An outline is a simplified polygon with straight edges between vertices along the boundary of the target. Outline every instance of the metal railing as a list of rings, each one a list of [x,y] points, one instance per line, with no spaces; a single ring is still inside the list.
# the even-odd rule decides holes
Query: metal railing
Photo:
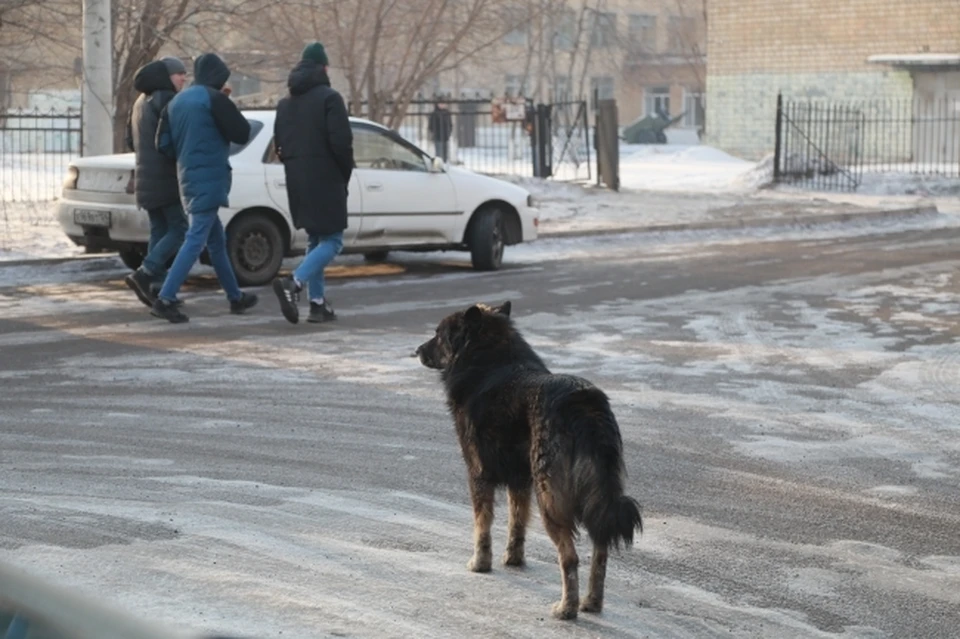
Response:
[[[870,174],[902,174],[916,176],[960,177],[960,98],[924,99],[926,98],[839,101],[786,99],[778,95],[774,168],[774,178],[777,182],[802,183],[821,189],[856,190]]]
[[[79,110],[53,111],[27,110],[0,111],[0,202],[38,202],[54,200],[58,197],[70,161],[80,156],[82,147],[81,115]]]

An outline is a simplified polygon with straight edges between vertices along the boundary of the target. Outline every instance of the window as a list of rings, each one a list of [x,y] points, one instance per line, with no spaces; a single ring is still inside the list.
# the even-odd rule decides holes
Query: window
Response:
[[[232,89],[232,96],[239,97],[259,94],[261,91],[261,83],[260,79],[254,76],[249,76],[233,70],[229,76],[228,84]]]
[[[591,98],[594,108],[596,108],[596,101],[599,100],[613,99],[615,96],[615,87],[613,78],[609,76],[595,76],[591,78]]]
[[[504,79],[504,97],[523,97],[525,80],[525,77],[521,75],[506,75]]]
[[[704,127],[705,117],[705,112],[703,95],[700,93],[690,92],[686,92],[684,98],[684,115],[683,124],[685,127],[700,128]]]
[[[563,51],[568,51],[573,49],[576,43],[577,37],[577,22],[576,13],[566,10],[561,12],[557,19],[554,34],[554,45],[555,49]]]
[[[553,99],[557,102],[566,102],[571,99],[570,80],[570,76],[555,76],[553,79]]]
[[[616,27],[616,13],[597,12],[592,14],[590,35],[590,43],[592,47],[601,48],[605,48],[614,46],[616,39],[617,32]]]
[[[669,26],[667,36],[667,50],[672,53],[693,52],[698,46],[697,37],[696,20],[693,18],[678,16],[671,16],[669,19]]]
[[[653,87],[645,90],[645,114],[648,116],[657,116],[669,118],[670,113],[670,98],[669,87]]]
[[[504,44],[518,46],[526,46],[527,44],[529,25],[529,17],[526,11],[508,11],[505,16],[504,21],[504,27],[507,31],[503,38]]]
[[[241,144],[230,143],[229,151],[229,155],[233,156],[239,153],[249,145],[263,128],[263,122],[258,120],[253,120],[247,119],[250,126],[250,134],[247,143],[240,145]],[[271,148],[273,146],[271,142]]]
[[[630,14],[628,20],[628,42],[631,50],[639,52],[653,52],[657,50],[656,41],[656,29],[657,19],[655,15],[641,14]]]
[[[413,147],[393,137],[388,133],[365,127],[353,127],[355,165],[359,169],[371,169],[426,172],[428,170],[423,154]]]

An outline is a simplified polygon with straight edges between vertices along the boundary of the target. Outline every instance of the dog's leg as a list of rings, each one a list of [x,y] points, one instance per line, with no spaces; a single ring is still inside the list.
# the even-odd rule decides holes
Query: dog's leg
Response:
[[[492,525],[495,494],[494,486],[481,480],[471,479],[470,488],[474,514],[474,555],[467,565],[468,569],[474,572],[490,572],[492,564],[492,554],[490,530]]]
[[[524,550],[525,542],[525,531],[529,520],[531,495],[531,489],[529,485],[520,489],[508,488],[508,504],[509,510],[508,539],[503,561],[506,566],[523,566],[525,562]]]
[[[562,593],[561,600],[554,605],[552,611],[554,617],[564,620],[576,619],[578,613],[579,597],[578,568],[579,561],[574,542],[573,528],[559,525],[547,516],[543,516],[544,524],[547,532],[557,547],[562,581]]]
[[[602,611],[604,595],[604,586],[608,553],[608,547],[605,545],[594,544],[588,593],[585,599],[580,606],[581,611],[593,613],[599,613]]]

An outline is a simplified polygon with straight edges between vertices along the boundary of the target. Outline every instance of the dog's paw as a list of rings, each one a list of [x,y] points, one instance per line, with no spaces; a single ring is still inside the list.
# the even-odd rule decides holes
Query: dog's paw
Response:
[[[526,565],[524,555],[522,551],[507,551],[503,557],[503,563],[505,566],[516,567],[522,567]]]
[[[577,618],[578,611],[576,603],[572,603],[561,601],[554,604],[552,608],[552,614],[554,618],[561,620],[573,620]]]
[[[584,600],[583,600],[579,607],[580,611],[590,613],[600,613],[602,610],[603,604],[602,600],[597,600],[589,596]]]
[[[482,557],[475,556],[467,563],[467,569],[473,572],[484,573],[491,571],[492,564],[492,560],[490,556]]]

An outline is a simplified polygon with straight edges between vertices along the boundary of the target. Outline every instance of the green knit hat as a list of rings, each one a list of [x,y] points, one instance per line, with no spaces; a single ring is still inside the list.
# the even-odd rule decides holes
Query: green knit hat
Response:
[[[329,61],[324,46],[319,42],[313,42],[305,47],[302,54],[302,60],[310,60],[322,66],[329,66]]]

